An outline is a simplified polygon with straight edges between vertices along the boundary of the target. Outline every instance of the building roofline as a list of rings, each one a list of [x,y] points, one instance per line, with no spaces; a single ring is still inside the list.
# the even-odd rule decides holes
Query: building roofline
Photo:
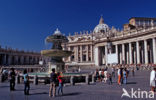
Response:
[[[156,21],[156,17],[132,17],[130,18],[128,19],[130,20],[134,18],[137,19],[155,19]]]

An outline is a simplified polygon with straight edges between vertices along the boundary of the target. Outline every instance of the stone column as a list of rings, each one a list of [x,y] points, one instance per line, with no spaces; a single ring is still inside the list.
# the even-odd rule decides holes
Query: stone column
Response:
[[[86,46],[86,61],[88,62],[89,57],[88,52],[89,54],[88,45],[86,45]]]
[[[106,65],[108,65],[108,48],[109,47],[105,46],[105,59],[106,63],[105,61]]]
[[[69,56],[68,60],[70,63],[71,59],[71,56]],[[71,49],[69,45],[68,49],[70,52]]]
[[[139,41],[137,41],[136,44],[137,57],[137,64],[140,64],[140,54],[139,45]]]
[[[84,61],[83,60],[82,56],[83,54],[81,53],[83,53],[82,49],[82,45],[80,45],[80,62]]]
[[[144,45],[145,57],[145,64],[148,64],[148,57],[147,44],[147,40],[144,40]]]
[[[129,57],[128,46],[127,47],[126,51],[127,49],[126,53],[127,61],[126,61],[128,65],[129,63]]]
[[[125,46],[126,45],[122,44],[122,65],[124,63],[125,65]]]
[[[74,78],[74,76],[71,76],[70,79],[70,83],[71,85],[75,85]]]
[[[132,64],[132,47],[131,49],[132,45],[130,41],[129,46],[129,63]]]
[[[38,85],[38,76],[36,74],[34,77],[34,82],[32,82],[36,85]]]
[[[118,45],[115,45],[116,52],[117,58],[117,62],[119,63],[119,61],[118,58],[119,60],[118,53]]]
[[[8,55],[8,65],[12,64],[11,63],[11,55]]]
[[[91,44],[90,46],[91,50],[90,48],[91,52],[90,50],[91,54],[91,61],[93,61],[93,46]]]
[[[78,46],[76,46],[76,62],[78,62],[78,55],[79,51],[78,50]]]
[[[95,65],[98,66],[99,66],[99,47],[95,47],[94,56]]]
[[[3,59],[3,65],[7,64],[6,63],[6,54],[4,54]]]
[[[152,39],[153,43],[152,42],[153,46],[153,61],[155,65],[156,63],[156,42],[155,38]]]
[[[77,49],[75,45],[74,47],[74,61],[76,62],[77,61],[76,57],[77,55]]]

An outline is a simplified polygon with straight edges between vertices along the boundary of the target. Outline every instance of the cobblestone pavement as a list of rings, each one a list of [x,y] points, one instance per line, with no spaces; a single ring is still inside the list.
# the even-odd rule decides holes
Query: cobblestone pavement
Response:
[[[49,85],[45,85],[41,84],[39,85],[35,85],[31,84],[30,96],[25,96],[23,90],[23,84],[17,84],[16,87],[16,91],[10,92],[9,89],[9,84],[8,82],[2,83],[0,83],[0,100],[130,100],[134,99],[132,98],[125,97],[121,98],[122,93],[123,93],[122,89],[125,88],[128,92],[128,94],[131,90],[131,88],[134,88],[134,90],[138,90],[139,87],[141,91],[148,91],[150,90],[149,83],[150,72],[148,71],[137,71],[135,77],[132,77],[130,72],[130,75],[128,79],[128,84],[126,85],[117,86],[116,79],[113,79],[113,83],[114,84],[110,85],[103,83],[99,83],[89,85],[81,84],[77,84],[74,86],[65,86],[64,89],[64,95],[62,96],[57,96],[54,98],[50,98],[48,95],[49,89]],[[149,100],[144,98],[140,100]],[[156,100],[156,99],[152,99],[152,100]]]

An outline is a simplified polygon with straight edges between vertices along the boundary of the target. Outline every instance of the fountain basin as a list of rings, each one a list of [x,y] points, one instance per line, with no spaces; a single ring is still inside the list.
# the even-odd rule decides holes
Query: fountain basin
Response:
[[[41,53],[42,55],[52,57],[67,57],[71,55],[72,53],[72,51],[62,50],[50,49],[52,50],[42,50]]]

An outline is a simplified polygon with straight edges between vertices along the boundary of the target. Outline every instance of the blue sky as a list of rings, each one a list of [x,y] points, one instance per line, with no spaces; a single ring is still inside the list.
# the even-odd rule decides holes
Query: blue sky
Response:
[[[100,16],[103,15],[104,21],[104,22],[110,26],[114,26],[121,29],[123,24],[127,23],[129,18],[134,17],[156,17],[156,1],[154,0],[0,0],[0,45],[3,47],[7,46],[9,47],[27,50],[39,51],[43,49],[47,49],[46,44],[45,46],[44,40],[47,36],[52,34],[55,30],[56,28],[60,28],[61,32],[67,35],[69,33],[74,34],[74,32],[79,32],[85,30],[93,30],[96,25],[98,24]]]

